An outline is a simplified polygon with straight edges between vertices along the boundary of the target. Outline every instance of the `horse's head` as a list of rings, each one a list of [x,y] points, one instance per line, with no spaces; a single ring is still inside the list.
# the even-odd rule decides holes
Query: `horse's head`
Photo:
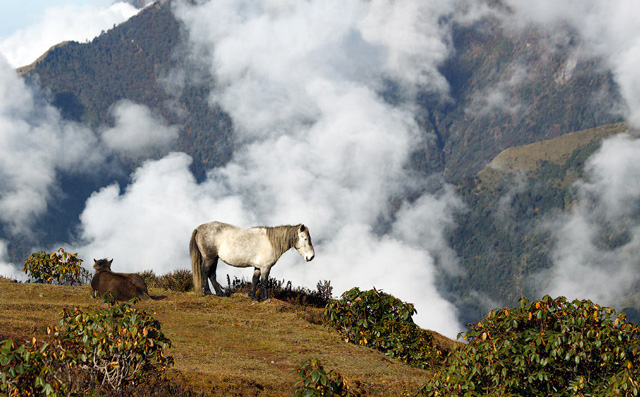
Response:
[[[95,260],[94,258],[94,267],[93,265],[94,270],[98,271],[99,270],[111,270],[111,266],[113,259],[109,261],[105,258],[106,259]]]
[[[315,254],[308,228],[303,225],[299,225],[297,232],[297,240],[295,246],[295,248],[299,253],[307,262],[312,260],[314,258]]]

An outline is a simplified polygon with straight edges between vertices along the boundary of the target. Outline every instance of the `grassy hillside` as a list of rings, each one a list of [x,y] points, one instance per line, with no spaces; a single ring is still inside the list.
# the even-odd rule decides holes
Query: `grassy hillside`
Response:
[[[208,395],[264,396],[289,395],[297,377],[292,371],[311,358],[318,358],[327,370],[335,370],[373,396],[390,396],[413,395],[432,373],[410,367],[377,351],[344,342],[335,330],[321,326],[322,309],[304,307],[273,299],[259,304],[238,293],[227,298],[211,296],[197,297],[191,293],[182,293],[152,288],[149,293],[158,300],[137,303],[138,307],[147,308],[162,325],[163,332],[174,343],[169,352],[176,362],[170,374],[176,381]],[[0,278],[0,338],[30,339],[33,334],[42,338],[41,326],[57,324],[61,309],[77,307],[83,311],[103,304],[90,298],[88,286],[74,287],[16,283]],[[454,342],[436,334],[439,343],[450,344]]]
[[[478,177],[484,182],[489,182],[489,174],[495,171],[501,174],[520,171],[537,173],[547,162],[560,166],[564,164],[577,168],[583,164],[575,164],[576,151],[586,148],[590,155],[593,151],[593,146],[599,147],[599,143],[604,139],[612,135],[630,131],[626,123],[616,123],[586,130],[568,133],[557,138],[545,140],[526,145],[518,146],[506,149],[499,154],[486,166],[478,173]]]

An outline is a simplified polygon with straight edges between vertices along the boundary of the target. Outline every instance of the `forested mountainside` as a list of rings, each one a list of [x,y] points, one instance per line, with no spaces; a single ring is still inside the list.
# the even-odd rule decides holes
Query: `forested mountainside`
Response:
[[[550,46],[547,32],[535,30],[510,30],[490,15],[471,24],[454,23],[451,38],[455,51],[440,68],[450,87],[447,98],[426,91],[417,93],[417,118],[422,134],[422,145],[413,153],[411,166],[422,176],[440,175],[456,188],[466,207],[457,217],[449,238],[464,273],[440,275],[441,292],[457,303],[463,322],[477,320],[488,308],[475,294],[480,293],[488,302],[514,303],[521,294],[531,293],[530,278],[537,272],[550,266],[551,236],[541,225],[547,213],[567,210],[574,199],[570,183],[580,176],[585,159],[600,146],[600,137],[628,130],[618,113],[612,111],[620,102],[619,93],[611,75],[594,59],[577,58],[572,50],[579,45],[579,37],[568,28]],[[234,153],[234,120],[219,107],[210,105],[207,98],[217,84],[208,73],[192,63],[180,48],[186,39],[186,31],[173,14],[170,1],[163,1],[146,8],[136,16],[87,43],[70,42],[53,48],[37,62],[21,71],[25,78],[46,88],[64,117],[98,127],[113,123],[112,106],[122,98],[146,105],[181,129],[176,146],[152,156],[158,159],[171,150],[186,152],[193,158],[192,170],[198,179],[212,168],[227,163]],[[57,208],[52,208],[44,221],[53,232],[42,238],[53,242],[71,231],[86,199],[101,184],[76,178],[67,183],[79,194]],[[598,127],[603,127],[583,134],[579,144],[567,147],[560,158],[551,160],[536,152],[536,147],[527,145]],[[507,156],[503,150],[516,147],[523,152],[512,164],[519,172],[503,172],[487,165]],[[391,104],[406,100],[399,87],[390,82],[380,93]],[[25,247],[14,244],[9,247],[17,263]],[[118,159],[132,168],[144,159]],[[520,162],[530,155],[534,165],[524,170]],[[174,90],[173,79],[181,79],[185,89]],[[492,2],[492,6],[501,7],[499,2]]]
[[[443,171],[449,180],[455,183],[465,176],[473,176],[501,151],[509,147],[526,144],[568,133],[620,121],[610,110],[619,100],[611,76],[600,68],[596,61],[580,61],[571,57],[571,47],[577,44],[570,31],[566,32],[566,43],[550,49],[542,32],[531,30],[524,33],[506,32],[496,20],[486,18],[469,26],[454,26],[452,39],[457,52],[441,69],[451,87],[450,98],[446,101],[427,92],[418,95],[418,102],[422,110],[419,120],[424,132],[425,147],[414,156],[414,165],[424,172]],[[56,104],[66,116],[95,126],[111,122],[110,107],[119,100],[126,99],[149,106],[160,113],[171,123],[181,123],[180,139],[176,149],[192,155],[197,173],[228,161],[232,151],[233,131],[232,121],[220,108],[207,106],[206,98],[216,84],[207,73],[190,64],[188,57],[177,50],[185,34],[171,10],[171,2],[160,2],[144,10],[138,15],[87,43],[68,43],[54,48],[24,74],[29,78],[38,78],[39,83],[51,90]],[[172,95],[170,72],[178,66],[186,72],[189,86],[176,96]],[[398,101],[397,87],[390,85],[383,94],[391,101]]]
[[[600,147],[603,139],[618,134],[631,132],[624,122],[583,131],[567,134],[557,138],[505,150],[475,176],[463,179],[458,186],[458,191],[468,206],[468,212],[460,213],[456,220],[457,228],[451,233],[451,243],[467,273],[462,277],[456,275],[443,277],[444,290],[454,292],[460,298],[459,307],[466,313],[462,316],[470,320],[482,316],[477,296],[469,293],[480,291],[486,294],[485,298],[500,302],[514,302],[522,296],[534,296],[545,291],[547,279],[535,280],[537,276],[552,266],[551,253],[555,243],[549,223],[556,214],[570,211],[578,197],[573,183],[585,176],[584,169],[586,160]],[[606,250],[611,250],[628,242],[629,234],[611,225],[603,224],[596,243]],[[625,308],[633,322],[640,320],[637,311],[639,303],[631,299]]]
[[[197,79],[193,75],[204,72],[189,69],[188,60],[183,59],[176,49],[182,37],[180,25],[172,13],[168,2],[159,2],[145,9],[128,21],[104,33],[89,43],[70,42],[53,48],[34,65],[24,68],[23,73],[27,79],[36,79],[39,84],[51,90],[53,102],[67,118],[83,122],[95,127],[114,123],[109,109],[117,102],[124,99],[146,105],[159,113],[171,124],[179,123],[181,127],[179,142],[173,150],[185,151],[194,158],[194,171],[199,175],[211,167],[225,163],[231,156],[232,122],[220,108],[208,106],[207,97],[214,83],[204,75]],[[172,95],[169,73],[180,65],[199,83],[189,85],[176,96]]]

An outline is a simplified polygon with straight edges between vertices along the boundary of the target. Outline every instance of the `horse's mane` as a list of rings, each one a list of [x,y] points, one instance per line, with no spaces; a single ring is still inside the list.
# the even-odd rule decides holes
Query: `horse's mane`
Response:
[[[270,227],[264,227],[266,231],[267,236],[272,246],[277,253],[281,254],[285,252],[295,245],[297,238],[297,232],[300,225],[282,225],[284,226]]]

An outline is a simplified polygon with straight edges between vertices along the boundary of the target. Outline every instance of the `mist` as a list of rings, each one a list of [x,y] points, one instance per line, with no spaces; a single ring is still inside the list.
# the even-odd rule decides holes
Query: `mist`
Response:
[[[54,3],[45,10],[44,14],[37,23],[19,29],[7,37],[0,39],[0,52],[4,55],[11,66],[16,68],[31,64],[51,47],[65,41],[75,41],[82,42],[93,39],[103,31],[110,29],[115,25],[125,21],[139,11],[130,4],[123,2],[113,2],[107,3],[103,1],[84,5],[59,5]]]
[[[640,304],[634,295],[640,276],[640,267],[637,262],[640,225],[638,207],[640,202],[639,175],[640,144],[635,135],[626,134],[606,139],[599,150],[591,156],[585,167],[586,177],[573,185],[578,199],[570,211],[548,220],[546,227],[552,234],[554,241],[552,254],[553,268],[534,277],[542,293],[567,296],[572,299],[591,299],[598,303],[619,308]],[[532,3],[517,1],[508,1],[515,13],[515,18],[510,18],[508,23],[522,29],[532,25],[549,32],[568,28],[577,33],[579,39],[570,58],[574,64],[582,60],[597,59],[605,70],[609,70],[617,83],[624,102],[624,109],[620,109],[631,128],[640,128],[640,78],[637,72],[640,66],[640,29],[636,17],[640,11],[640,4],[633,1],[620,0],[605,3],[597,1],[540,2]],[[612,106],[603,102],[602,107]]]
[[[204,181],[197,182],[189,170],[190,157],[175,152],[160,160],[146,162],[132,174],[132,183],[124,188],[114,184],[92,194],[81,217],[80,236],[75,248],[85,258],[114,258],[113,270],[130,271],[154,270],[158,274],[191,267],[187,244],[192,230],[201,223],[216,220],[244,226],[305,223],[309,228],[316,248],[316,259],[306,264],[293,250],[283,256],[272,271],[272,277],[291,280],[294,284],[314,288],[318,281],[330,280],[336,296],[353,287],[377,288],[417,305],[416,323],[453,337],[461,330],[454,306],[440,295],[435,285],[439,265],[453,272],[461,271],[444,235],[462,204],[445,184],[427,193],[407,163],[422,134],[415,121],[412,93],[423,90],[447,97],[449,85],[437,70],[450,54],[450,30],[441,17],[452,11],[452,5],[438,7],[421,2],[359,1],[297,2],[215,1],[196,6],[178,3],[174,12],[188,29],[191,61],[206,67],[219,85],[209,98],[210,105],[220,105],[234,119],[235,149],[231,163],[209,171]],[[406,98],[394,106],[384,101],[381,92],[389,80],[405,87]],[[251,273],[220,264],[217,279],[223,281],[226,274],[249,278]],[[407,201],[409,192],[417,199]],[[181,81],[171,82],[174,89]]]
[[[637,160],[640,155],[640,142],[626,133],[606,140],[599,151],[590,158],[586,166],[587,178],[575,183],[578,199],[571,211],[551,221],[548,226],[556,240],[553,254],[554,266],[548,273],[542,275],[550,294],[563,295],[573,298],[590,299],[601,304],[619,308],[623,305],[636,305],[640,302],[631,300],[640,280],[640,267],[637,260],[640,250],[640,182],[640,165]]]
[[[61,174],[91,175],[120,167],[120,157],[136,163],[127,184],[107,183],[88,198],[74,236],[53,247],[33,248],[78,252],[89,270],[93,259],[114,258],[113,270],[127,272],[153,270],[157,275],[191,267],[187,244],[193,229],[202,223],[216,220],[244,226],[305,223],[310,229],[317,257],[307,264],[293,249],[282,257],[270,275],[313,289],[318,281],[330,280],[336,296],[353,287],[381,289],[417,306],[416,323],[454,338],[461,328],[455,307],[436,288],[440,272],[464,277],[464,269],[447,241],[457,213],[466,209],[452,187],[433,174],[427,182],[410,168],[409,161],[427,133],[417,125],[415,96],[420,92],[451,102],[448,82],[439,70],[454,53],[451,23],[469,23],[488,15],[497,16],[512,29],[526,29],[533,25],[552,31],[569,24],[581,37],[570,60],[601,59],[602,67],[611,70],[625,101],[624,113],[633,127],[640,123],[636,58],[638,29],[632,22],[636,3],[621,1],[606,7],[595,2],[539,7],[512,0],[509,15],[474,2],[374,1],[258,1],[218,0],[195,5],[175,1],[173,12],[184,24],[188,38],[180,53],[212,76],[217,86],[206,101],[227,111],[234,123],[234,154],[228,165],[211,169],[200,181],[190,172],[191,157],[177,151],[152,160],[157,153],[167,153],[177,142],[179,128],[144,106],[125,100],[111,107],[112,123],[94,129],[63,119],[39,87],[26,85],[13,69],[17,61],[0,60],[0,225],[7,236],[29,236],[36,221],[64,194],[58,186]],[[547,293],[597,299],[603,303],[616,302],[637,283],[637,209],[638,197],[637,141],[630,135],[610,139],[588,162],[586,179],[575,184],[580,200],[572,211],[548,221],[554,237],[553,268],[542,276]],[[515,103],[509,91],[528,75],[526,64],[514,68],[493,88],[472,98],[467,114],[523,111],[527,104]],[[190,77],[182,70],[163,72],[163,82],[175,96]],[[20,276],[7,257],[7,242],[0,239],[0,275]],[[218,280],[224,284],[225,275],[250,278],[251,271],[218,265]],[[400,95],[392,104],[383,95],[392,84]]]

